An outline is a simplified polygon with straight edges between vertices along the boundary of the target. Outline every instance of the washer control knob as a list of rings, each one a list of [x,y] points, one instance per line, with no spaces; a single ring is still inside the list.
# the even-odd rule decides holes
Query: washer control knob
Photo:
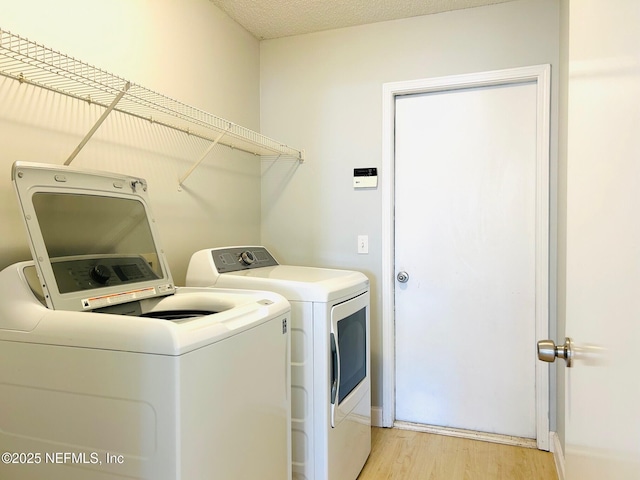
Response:
[[[96,282],[103,285],[110,279],[111,273],[108,267],[102,264],[98,264],[92,268],[89,273],[90,278]]]
[[[256,259],[253,253],[249,251],[245,251],[241,253],[241,257],[240,258],[242,262],[246,265],[250,265],[254,263]]]

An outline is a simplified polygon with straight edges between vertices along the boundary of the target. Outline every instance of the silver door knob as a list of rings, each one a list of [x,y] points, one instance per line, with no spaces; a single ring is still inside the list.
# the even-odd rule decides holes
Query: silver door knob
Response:
[[[402,271],[397,274],[397,278],[398,282],[403,283],[404,283],[408,282],[409,278],[409,274],[407,273],[408,272]]]
[[[572,367],[573,351],[573,342],[571,338],[567,337],[566,336],[564,345],[555,345],[554,340],[542,340],[537,342],[537,348],[538,358],[543,361],[551,363],[555,361],[555,358],[561,358],[565,359],[567,367]]]

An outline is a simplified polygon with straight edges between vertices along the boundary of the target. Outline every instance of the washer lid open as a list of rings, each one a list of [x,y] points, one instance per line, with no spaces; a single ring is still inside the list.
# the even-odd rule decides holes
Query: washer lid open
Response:
[[[160,245],[159,238],[149,207],[146,180],[139,178],[102,172],[87,171],[46,164],[15,162],[12,169],[12,178],[19,200],[27,230],[30,246],[48,307],[58,310],[84,311],[150,297],[169,295],[175,292],[175,287]]]

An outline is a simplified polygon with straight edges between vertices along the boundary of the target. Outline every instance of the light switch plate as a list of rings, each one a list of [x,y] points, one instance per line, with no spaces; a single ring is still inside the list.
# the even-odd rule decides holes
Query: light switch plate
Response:
[[[368,235],[358,235],[358,254],[368,254],[369,252],[369,242]]]

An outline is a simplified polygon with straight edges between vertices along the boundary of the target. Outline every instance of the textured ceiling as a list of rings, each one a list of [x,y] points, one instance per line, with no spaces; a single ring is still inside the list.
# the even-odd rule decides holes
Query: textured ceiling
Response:
[[[209,0],[259,39],[270,39],[319,31],[437,13],[447,11],[501,3],[514,0]]]

